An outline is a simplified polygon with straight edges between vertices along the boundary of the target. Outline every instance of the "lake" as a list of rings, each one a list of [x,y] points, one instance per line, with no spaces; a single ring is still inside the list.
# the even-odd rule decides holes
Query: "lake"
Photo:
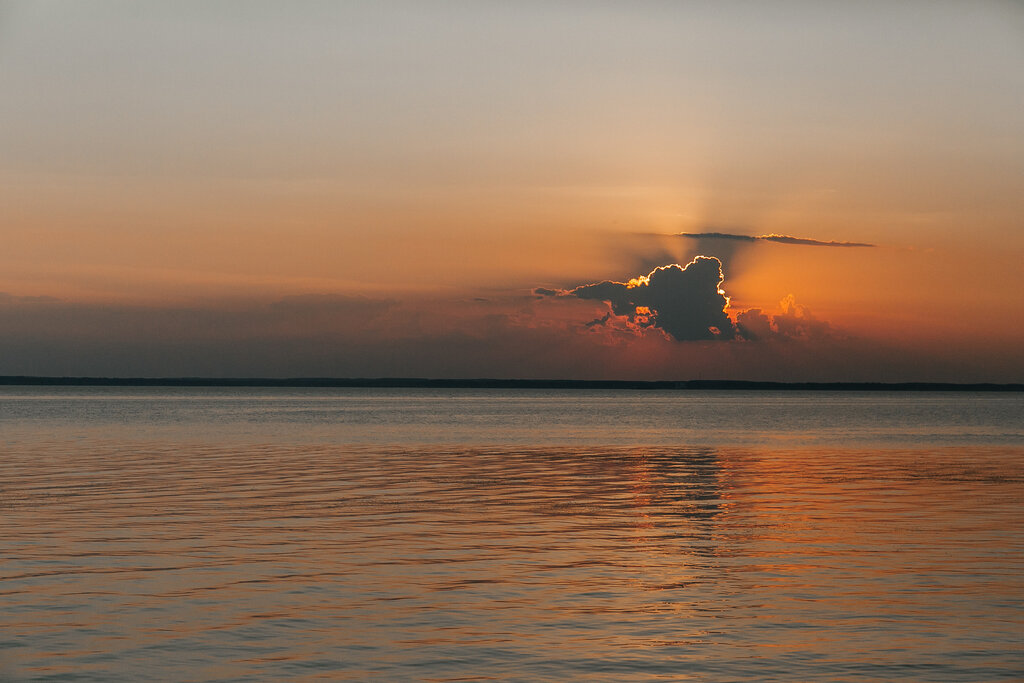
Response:
[[[0,681],[606,680],[825,680],[992,681],[1024,678],[1024,393],[826,392],[3,387],[0,395]]]

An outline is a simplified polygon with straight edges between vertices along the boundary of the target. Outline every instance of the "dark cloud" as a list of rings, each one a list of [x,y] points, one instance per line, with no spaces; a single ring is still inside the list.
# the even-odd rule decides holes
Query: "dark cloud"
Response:
[[[831,247],[873,247],[877,245],[868,243],[841,241],[825,241],[808,238],[803,238],[773,233],[763,235],[753,236],[733,233],[715,232],[685,233],[677,234],[681,237],[699,240],[728,240],[742,242],[749,242],[766,241],[786,244]]]
[[[732,240],[748,242],[756,241],[758,237],[746,235],[729,233],[713,232],[687,233],[678,233],[678,236],[695,239],[713,239]]]
[[[674,264],[656,268],[647,275],[626,282],[605,281],[577,287],[563,294],[580,298],[607,302],[616,316],[626,317],[630,325],[638,329],[656,327],[680,341],[723,339],[732,339],[736,335],[733,322],[724,311],[728,302],[720,287],[724,279],[719,258],[699,256],[685,266]]]
[[[277,302],[211,302],[205,307],[161,308],[69,302],[28,302],[0,307],[0,375],[184,377],[478,377],[597,379],[734,379],[788,381],[1007,381],[1006,377],[1022,377],[1024,366],[1018,346],[970,338],[933,340],[906,347],[834,332],[818,338],[829,327],[788,298],[776,314],[752,310],[736,314],[737,341],[685,344],[655,330],[626,329],[627,318],[613,316],[608,305],[554,290],[544,301],[506,299],[498,303],[468,305],[462,300],[433,300],[420,297],[399,301],[327,295],[294,297]],[[758,342],[745,341],[758,330],[764,335]]]
[[[567,290],[535,289],[535,293],[545,296],[572,297],[606,302],[612,310],[603,316],[584,323],[585,329],[604,328],[636,334],[655,327],[677,341],[718,340],[726,341],[817,340],[840,337],[828,323],[813,316],[806,307],[796,303],[792,294],[782,301],[778,312],[770,314],[757,307],[738,311],[733,320],[727,311],[728,299],[722,289],[724,280],[721,261],[715,257],[699,256],[685,266],[673,264],[656,268],[648,275],[635,278],[628,282],[604,281]]]
[[[0,374],[144,376],[273,376],[329,373],[332,368],[359,375],[361,355],[354,353],[355,348],[376,350],[383,335],[390,334],[391,316],[400,303],[388,299],[328,294],[288,296],[274,302],[211,302],[206,306],[159,306],[39,301],[0,306]],[[393,326],[408,327],[411,322],[405,317]]]

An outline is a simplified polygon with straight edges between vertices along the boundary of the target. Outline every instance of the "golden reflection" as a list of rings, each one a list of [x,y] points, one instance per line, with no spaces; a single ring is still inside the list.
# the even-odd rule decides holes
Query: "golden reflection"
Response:
[[[74,669],[110,674],[92,654],[111,653],[125,663],[144,653],[177,678],[195,677],[188,663],[154,653],[172,642],[232,656],[219,659],[218,677],[245,677],[281,662],[322,662],[337,674],[386,678],[423,657],[500,650],[513,660],[636,657],[647,648],[704,659],[833,656],[838,642],[851,657],[874,657],[887,646],[894,661],[970,635],[955,624],[1005,635],[1010,596],[1019,593],[1019,461],[1005,450],[912,452],[683,448],[400,448],[316,446],[211,447],[98,443],[58,450],[47,444],[4,451],[1,468],[7,527],[3,623],[31,644],[12,650],[15,669],[47,676]],[[64,609],[60,626],[48,608]],[[62,645],[65,660],[48,655]],[[897,634],[878,626],[903,624]]]

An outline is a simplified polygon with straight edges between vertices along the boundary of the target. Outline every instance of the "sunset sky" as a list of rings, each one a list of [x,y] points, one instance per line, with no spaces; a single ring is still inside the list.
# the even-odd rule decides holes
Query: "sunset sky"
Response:
[[[0,375],[454,377],[1024,382],[1024,3],[1008,1],[802,2],[76,2],[0,2]]]

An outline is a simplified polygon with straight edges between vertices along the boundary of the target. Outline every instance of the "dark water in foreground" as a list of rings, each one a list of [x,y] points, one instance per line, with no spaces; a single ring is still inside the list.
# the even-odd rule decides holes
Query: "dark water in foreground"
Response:
[[[1024,678],[1024,399],[1020,394],[899,394],[357,390],[5,388],[0,397],[0,680],[708,680],[1016,680]]]

